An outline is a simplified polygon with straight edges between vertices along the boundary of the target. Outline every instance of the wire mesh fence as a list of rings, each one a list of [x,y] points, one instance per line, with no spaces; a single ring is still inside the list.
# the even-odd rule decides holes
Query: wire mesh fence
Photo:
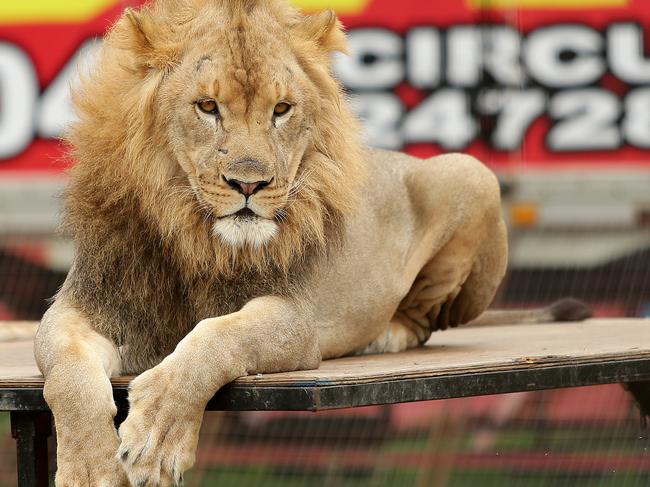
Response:
[[[207,413],[202,431],[196,466],[185,479],[188,486],[299,486],[303,485],[436,486],[582,486],[645,486],[650,480],[649,432],[642,425],[637,407],[620,385],[612,385],[394,405],[315,413],[263,412]],[[584,298],[602,315],[637,315],[645,313],[649,292],[650,261],[646,250],[595,269],[568,269],[550,268],[515,269],[508,274],[496,304],[508,307],[535,305],[568,295]],[[27,240],[24,245],[8,244],[0,255],[0,309],[4,319],[38,319],[66,273],[50,270]],[[0,415],[0,487],[15,486],[15,454],[7,415]]]
[[[621,386],[614,385],[426,402],[316,413],[260,412],[206,413],[195,467],[185,479],[188,487],[219,486],[429,486],[604,486],[621,487],[650,485],[650,441],[634,403]],[[641,186],[636,193],[626,189],[641,181],[636,172],[617,164],[618,152],[599,152],[588,147],[582,155],[584,161],[611,159],[608,168],[623,175],[621,181],[607,175],[586,185],[577,175],[566,187],[560,162],[573,162],[574,153],[559,155],[535,146],[536,138],[522,135],[521,147],[482,152],[495,155],[495,161],[483,159],[492,166],[507,166],[511,172],[502,182],[507,215],[511,204],[525,203],[524,230],[511,220],[511,254],[526,257],[520,262],[513,262],[494,304],[506,308],[540,306],[567,295],[585,300],[599,316],[650,316],[650,191]],[[377,19],[388,13],[381,29],[369,20],[349,18],[351,37],[358,26],[357,46],[370,39],[365,48],[388,46],[388,54],[380,50],[353,57],[361,63],[347,77],[383,60],[395,69],[382,69],[389,81],[373,76],[350,78],[362,88],[356,102],[366,100],[367,120],[379,142],[414,138],[397,130],[400,124],[419,129],[420,123],[404,123],[405,117],[425,109],[438,116],[437,77],[464,70],[470,49],[450,49],[440,56],[440,67],[433,66],[430,51],[412,58],[420,45],[426,48],[481,37],[485,43],[506,49],[506,67],[518,60],[507,39],[522,43],[537,23],[560,22],[547,12],[537,20],[534,12],[506,11],[505,20],[487,7],[501,2],[479,1],[437,2],[442,20],[430,18],[432,1],[410,2],[414,22],[399,18],[408,8],[395,9],[389,2],[363,2],[377,6]],[[0,243],[0,319],[38,320],[65,277],[65,265],[53,265],[51,237],[25,238],[4,233]],[[16,485],[14,442],[10,436],[8,415],[0,413],[0,487]],[[486,110],[475,102],[472,112],[444,119],[449,123],[475,116],[479,149],[496,137],[498,116],[511,110]],[[475,100],[491,101],[482,95],[502,86],[494,79],[484,79],[481,49],[474,57],[477,80],[441,87]],[[582,218],[591,218],[608,204],[624,207],[639,218],[623,229],[617,219],[601,219],[606,228],[583,226]],[[556,165],[538,161],[536,167],[555,175],[516,181],[526,170],[530,153],[539,159],[549,156]],[[536,221],[537,213],[549,210],[564,227],[547,229]],[[470,21],[454,12],[473,5],[486,7]],[[631,160],[648,173],[647,151],[638,150]],[[416,143],[406,148],[416,155],[429,155],[440,152]],[[543,83],[518,87],[534,101]],[[520,129],[536,134],[549,121],[547,117]],[[573,250],[573,257],[592,253],[579,266],[561,253]],[[16,212],[25,206],[24,188],[16,188]],[[589,22],[605,30],[608,12]],[[599,104],[583,106],[585,113],[601,113]],[[516,91],[519,81],[507,82],[507,94]],[[557,86],[547,90],[558,107]],[[413,58],[424,64],[424,70],[414,70]],[[121,6],[141,4],[139,0],[124,0]],[[406,52],[395,54],[390,46],[402,46]],[[640,12],[631,10],[623,20],[628,21]],[[570,27],[585,30],[572,17]],[[29,211],[11,220],[29,219]],[[576,217],[569,226],[564,212]],[[46,190],[44,200],[60,188]],[[534,254],[554,261],[535,261]],[[512,37],[510,26],[523,34]],[[606,75],[606,85],[612,85],[612,76]]]
[[[301,486],[306,485],[341,486],[520,486],[647,486],[650,475],[650,441],[647,430],[642,429],[635,406],[620,385],[611,385],[395,405],[316,413],[251,412],[245,413],[207,413],[201,435],[196,466],[186,478],[186,486]],[[8,434],[8,418],[4,414],[0,419],[0,486],[15,486],[15,460],[13,446]]]

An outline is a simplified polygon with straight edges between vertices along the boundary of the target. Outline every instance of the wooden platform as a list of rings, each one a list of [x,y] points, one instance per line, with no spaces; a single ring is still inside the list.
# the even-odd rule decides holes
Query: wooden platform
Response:
[[[623,382],[650,381],[650,319],[595,319],[580,323],[461,328],[435,333],[425,347],[401,353],[345,358],[325,361],[318,370],[251,376],[240,379],[220,391],[210,403],[207,409],[230,410],[315,410],[446,398],[552,388]],[[42,397],[43,381],[34,362],[31,341],[0,343],[0,411],[45,411],[47,407]],[[125,405],[126,387],[131,377],[116,377],[112,380],[118,405]]]

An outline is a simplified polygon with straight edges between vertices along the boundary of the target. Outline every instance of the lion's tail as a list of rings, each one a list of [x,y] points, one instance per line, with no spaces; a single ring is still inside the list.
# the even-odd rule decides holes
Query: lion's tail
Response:
[[[4,342],[26,340],[30,340],[34,338],[38,327],[38,322],[0,322],[0,342]]]
[[[464,326],[485,326],[507,324],[532,324],[558,322],[564,322],[581,321],[591,317],[592,313],[591,309],[582,301],[572,298],[565,298],[557,301],[546,307],[526,310],[488,310],[472,321]]]

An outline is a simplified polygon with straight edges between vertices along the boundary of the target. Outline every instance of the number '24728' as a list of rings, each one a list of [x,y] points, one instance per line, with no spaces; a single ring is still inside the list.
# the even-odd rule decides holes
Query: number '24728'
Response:
[[[468,91],[456,88],[439,88],[411,111],[406,111],[398,97],[392,93],[366,93],[353,96],[353,101],[366,126],[367,138],[372,145],[393,149],[398,149],[409,143],[434,143],[445,149],[458,150],[467,147],[479,136],[478,117],[493,117],[488,140],[493,150],[512,151],[521,148],[529,128],[540,117],[549,116],[553,123],[546,136],[545,145],[551,152],[588,151],[613,151],[625,144],[640,148],[650,148],[650,87],[641,87],[630,90],[623,100],[606,88],[588,87],[563,90],[550,94],[542,88],[507,89],[485,89],[472,96]]]

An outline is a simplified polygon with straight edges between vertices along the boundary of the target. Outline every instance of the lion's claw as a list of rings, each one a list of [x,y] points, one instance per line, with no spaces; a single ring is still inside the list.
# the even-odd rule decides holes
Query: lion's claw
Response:
[[[121,463],[131,483],[138,487],[165,487],[172,484],[179,485],[183,482],[183,472],[193,465],[203,411],[197,404],[188,404],[174,394],[176,387],[168,375],[159,366],[144,373],[134,380],[131,387],[129,415],[119,429],[121,441],[116,457]]]

